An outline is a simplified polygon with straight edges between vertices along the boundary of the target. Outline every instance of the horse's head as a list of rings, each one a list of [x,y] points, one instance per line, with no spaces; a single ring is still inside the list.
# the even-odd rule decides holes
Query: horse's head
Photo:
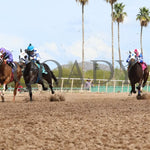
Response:
[[[136,62],[136,54],[130,51],[129,52],[129,59],[128,63],[129,61],[129,66],[131,66],[135,64]]]
[[[23,66],[28,63],[28,57],[27,53],[22,51],[21,49],[20,51],[19,58],[19,62],[20,66]]]

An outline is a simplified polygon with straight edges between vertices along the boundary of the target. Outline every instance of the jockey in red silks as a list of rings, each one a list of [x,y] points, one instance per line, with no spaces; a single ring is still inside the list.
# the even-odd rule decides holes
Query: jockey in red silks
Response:
[[[143,72],[146,68],[147,68],[147,66],[145,62],[143,60],[143,55],[140,53],[139,53],[138,49],[135,49],[134,52],[136,56],[137,61],[141,64]]]

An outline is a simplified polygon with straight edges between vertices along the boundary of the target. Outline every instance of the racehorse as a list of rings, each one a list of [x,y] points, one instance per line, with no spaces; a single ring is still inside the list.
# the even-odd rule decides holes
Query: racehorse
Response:
[[[57,85],[58,83],[57,79],[53,73],[50,69],[48,65],[44,63],[41,63],[41,64],[40,68],[42,68],[42,66],[43,66],[47,74],[43,73],[42,74],[42,69],[40,69],[39,68],[35,61],[36,60],[28,60],[28,56],[26,52],[22,52],[22,50],[20,50],[19,61],[20,66],[22,66],[23,70],[23,75],[27,89],[29,90],[30,101],[32,101],[32,89],[31,85],[37,83],[42,85],[43,89],[43,90],[47,90],[47,89],[44,85],[42,78],[46,80],[49,85],[49,86],[51,90],[52,94],[54,94],[54,92],[52,84],[52,77],[56,83]]]
[[[130,92],[130,96],[132,93],[136,93],[135,86],[136,83],[139,83],[138,88],[137,86],[138,92],[138,96],[141,96],[141,92],[142,88],[143,87],[145,86],[149,75],[149,71],[147,66],[146,68],[143,72],[142,68],[141,63],[138,62],[135,57],[135,54],[134,54],[130,52],[130,56],[128,70],[128,75],[130,82],[132,88]]]
[[[0,53],[0,85],[3,85],[3,89],[4,90],[0,91],[1,98],[3,103],[4,101],[4,91],[8,90],[7,89],[7,84],[14,81],[15,84],[14,91],[13,101],[15,102],[15,97],[17,93],[17,89],[20,83],[19,82],[22,75],[22,72],[20,67],[18,63],[16,62],[14,62],[15,66],[15,68],[13,71],[12,68],[7,64],[5,64],[4,59],[4,55]]]

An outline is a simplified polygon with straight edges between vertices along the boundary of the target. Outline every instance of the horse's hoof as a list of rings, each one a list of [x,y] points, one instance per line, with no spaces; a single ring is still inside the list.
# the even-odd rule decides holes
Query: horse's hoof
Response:
[[[142,94],[138,94],[136,98],[139,100],[142,98],[141,95]]]
[[[48,90],[48,88],[44,87],[43,89],[44,91]]]
[[[128,96],[131,96],[133,94],[129,93]]]
[[[136,93],[136,91],[133,91],[133,93]]]

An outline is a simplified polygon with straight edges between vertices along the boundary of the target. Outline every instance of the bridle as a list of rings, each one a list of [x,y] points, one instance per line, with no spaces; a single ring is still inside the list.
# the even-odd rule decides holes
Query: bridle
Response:
[[[4,61],[4,59],[3,54],[0,54],[0,64],[1,66]]]

